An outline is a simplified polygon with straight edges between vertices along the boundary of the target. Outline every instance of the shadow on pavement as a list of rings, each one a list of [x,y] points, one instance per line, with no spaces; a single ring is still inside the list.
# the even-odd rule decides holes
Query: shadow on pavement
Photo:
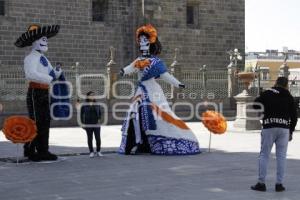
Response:
[[[283,193],[275,193],[274,188],[276,173],[275,161],[272,156],[270,161],[267,182],[268,191],[265,193],[255,192],[250,190],[250,186],[256,182],[257,178],[257,161],[258,153],[252,153],[240,152],[236,153],[214,150],[210,153],[205,152],[201,154],[192,156],[154,156],[148,155],[126,156],[115,154],[107,154],[103,158],[95,159],[89,159],[88,156],[72,156],[61,162],[50,164],[41,165],[33,163],[19,166],[7,163],[2,163],[0,167],[0,180],[5,180],[0,182],[0,197],[7,200],[14,199],[24,199],[24,197],[31,200],[40,199],[46,200],[55,199],[70,199],[75,200],[98,199],[110,199],[115,200],[128,199],[133,200],[142,198],[146,200],[159,199],[171,200],[176,199],[195,200],[199,199],[212,200],[250,200],[279,199],[296,200],[300,199],[300,186],[299,182],[300,178],[299,168],[300,164],[300,160],[288,159],[285,183],[287,191]],[[84,149],[75,149],[80,151]]]
[[[23,144],[19,144],[19,145],[6,141],[1,141],[0,144],[0,161],[5,162],[16,162],[18,155],[20,160],[20,162],[27,162],[28,160],[23,157]],[[54,153],[60,156],[71,156],[88,155],[89,153],[88,147],[78,147],[60,146],[50,145],[50,146],[49,150],[53,153]],[[105,154],[110,153],[116,153],[118,150],[118,148],[111,147],[111,148],[104,147],[100,150]]]

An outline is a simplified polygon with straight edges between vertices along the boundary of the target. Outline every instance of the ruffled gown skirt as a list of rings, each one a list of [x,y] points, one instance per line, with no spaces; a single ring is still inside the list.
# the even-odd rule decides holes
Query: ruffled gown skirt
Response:
[[[196,154],[200,153],[200,149],[198,141],[196,137],[189,127],[178,117],[175,114],[171,109],[165,97],[162,89],[153,77],[152,79],[142,82],[143,86],[146,88],[150,101],[152,112],[155,119],[156,126],[156,130],[147,130],[143,132],[144,136],[144,141],[148,146],[150,153],[160,155],[187,155]],[[129,130],[135,130],[131,127],[133,123],[130,123],[130,113],[139,113],[138,109],[138,100],[141,95],[143,95],[144,91],[140,86],[135,93],[134,100],[128,112],[127,118],[124,121],[122,131],[122,139],[119,151],[122,155],[126,153],[126,147],[130,143],[134,143],[134,141],[129,141],[131,137],[128,137]],[[141,127],[142,125],[140,121]]]

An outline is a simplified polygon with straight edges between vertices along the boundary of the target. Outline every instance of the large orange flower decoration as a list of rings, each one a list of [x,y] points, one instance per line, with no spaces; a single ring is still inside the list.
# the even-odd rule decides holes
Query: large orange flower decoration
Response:
[[[142,60],[137,60],[134,65],[135,65],[136,68],[140,69],[144,69],[146,67],[150,66],[151,63],[149,59],[144,59]]]
[[[225,132],[227,128],[227,122],[224,116],[221,114],[217,112],[213,111],[207,111],[202,114],[202,122],[206,128],[210,131],[215,134],[221,134],[225,133]]]
[[[26,117],[22,116],[11,116],[4,121],[3,130],[3,132],[7,139],[13,142],[14,143],[24,143],[32,141],[36,136],[37,134],[37,129],[36,125],[34,121]]]
[[[150,24],[146,24],[148,25],[141,26],[141,27],[137,29],[136,34],[136,40],[138,44],[139,40],[139,35],[143,33],[147,33],[145,34],[149,35],[149,42],[151,43],[155,43],[157,39],[157,30]]]

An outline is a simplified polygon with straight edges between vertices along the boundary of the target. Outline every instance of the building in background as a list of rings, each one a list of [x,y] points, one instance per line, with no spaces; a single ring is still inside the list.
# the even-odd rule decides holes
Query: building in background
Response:
[[[261,81],[272,81],[276,80],[280,72],[280,67],[281,67],[287,58],[286,63],[289,68],[290,76],[289,74],[289,79],[292,80],[300,80],[300,52],[298,52],[294,50],[286,50],[284,53],[277,50],[266,50],[266,52],[248,52],[245,61],[245,67],[246,71],[254,71],[256,66],[259,66],[261,71],[260,73],[261,77],[260,76]],[[284,57],[286,53],[287,57]]]
[[[109,58],[109,46],[116,47],[116,62],[120,68],[126,65],[137,55],[134,34],[137,27],[144,23],[151,23],[158,29],[163,49],[162,57],[169,65],[172,61],[175,48],[179,48],[179,59],[184,68],[196,68],[205,64],[210,68],[226,68],[227,61],[226,50],[236,48],[243,52],[245,40],[244,19],[244,12],[245,0],[218,0],[214,1],[206,0],[185,0],[181,1],[165,0],[146,0],[144,6],[145,17],[142,16],[142,0],[40,0],[0,0],[0,56],[1,68],[20,69],[24,55],[24,51],[17,48],[13,45],[18,36],[32,23],[42,24],[61,24],[61,30],[57,38],[53,38],[50,42],[51,48],[49,55],[53,63],[60,62],[68,69],[76,62],[80,62],[87,69],[94,69],[105,70],[105,66]]]
[[[118,80],[118,73],[121,68],[127,65],[138,55],[135,37],[135,31],[141,24],[150,23],[157,28],[163,48],[161,56],[169,67],[173,61],[175,49],[178,48],[176,71],[174,75],[188,86],[182,91],[187,98],[191,94],[197,94],[188,99],[194,103],[198,103],[210,93],[214,93],[214,98],[220,101],[227,98],[227,66],[229,62],[227,51],[231,49],[238,48],[240,52],[244,52],[245,38],[245,0],[125,0],[0,0],[0,97],[0,101],[4,106],[4,114],[8,115],[27,112],[25,105],[25,95],[27,86],[24,77],[23,69],[24,49],[20,49],[14,46],[15,39],[32,23],[41,25],[56,24],[61,25],[60,33],[56,37],[49,40],[50,51],[46,53],[52,64],[61,63],[68,79],[72,83],[76,92],[75,78],[79,74],[94,74],[101,73],[107,75],[111,84]],[[82,82],[84,91],[91,90],[101,94],[106,91],[104,81],[98,78],[93,79],[88,77]],[[110,90],[124,96],[129,94],[128,85],[120,84],[113,89],[110,83]],[[110,59],[110,46],[115,48],[114,57],[115,64],[108,69],[106,65]],[[113,103],[121,100],[110,97],[100,100],[111,108]],[[164,90],[176,93],[177,91],[161,83]],[[127,81],[135,81],[137,77],[129,77]],[[200,67],[206,66],[205,70],[200,71]],[[73,95],[73,100],[79,97]],[[244,60],[239,64],[244,65]]]

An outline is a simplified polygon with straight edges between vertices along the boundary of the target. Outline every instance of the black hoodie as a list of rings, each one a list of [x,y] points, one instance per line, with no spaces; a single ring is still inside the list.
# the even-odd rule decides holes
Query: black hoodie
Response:
[[[90,105],[86,105],[82,106],[81,111],[81,122],[84,124],[89,124],[87,125],[94,124],[98,124],[99,119],[101,119],[101,110],[99,105],[92,104]]]
[[[255,100],[256,103],[261,103],[264,107],[263,127],[264,129],[276,127],[286,128],[290,129],[291,135],[295,128],[297,121],[297,108],[294,99],[288,90],[281,87],[273,87],[265,91],[258,97]],[[252,106],[256,109],[260,109],[262,107],[258,105]]]

